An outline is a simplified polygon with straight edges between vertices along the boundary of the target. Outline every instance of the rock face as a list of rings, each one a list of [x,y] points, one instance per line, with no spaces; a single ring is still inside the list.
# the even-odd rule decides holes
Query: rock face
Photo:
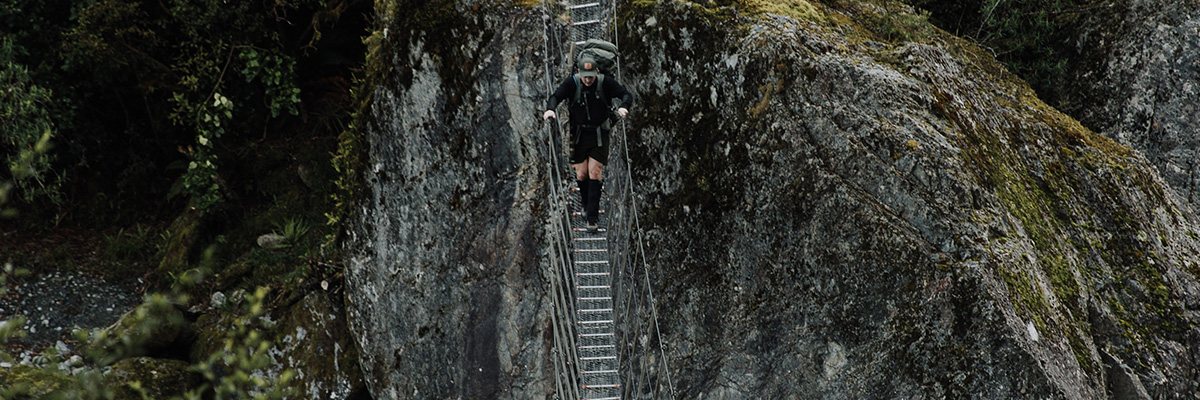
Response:
[[[1137,0],[1125,2],[1113,2],[1111,6],[1085,14],[1078,24],[1073,44],[1077,53],[1070,71],[1073,77],[1062,86],[1063,110],[1079,119],[1085,125],[1141,152],[1156,166],[1163,177],[1193,209],[1200,209],[1200,60],[1200,4],[1188,1],[1153,0]]]
[[[346,279],[349,318],[360,349],[363,370],[374,398],[543,398],[554,386],[545,333],[549,328],[546,283],[541,273],[544,190],[544,155],[539,153],[543,128],[538,117],[545,90],[543,24],[540,11],[524,9],[473,11],[470,4],[432,3],[380,5],[387,34],[377,33],[389,71],[385,85],[375,89],[369,138],[372,170],[367,172],[371,188],[356,235]]]
[[[837,2],[839,9],[800,1],[781,15],[747,16],[728,8],[681,2],[636,2],[618,12],[624,82],[637,94],[628,136],[666,352],[678,398],[1046,398],[1095,399],[1112,397],[1190,398],[1200,390],[1200,238],[1197,224],[1143,155],[1093,132],[1042,102],[982,50],[924,24],[899,5],[884,1]],[[422,6],[381,2],[375,56],[389,68],[374,91],[368,136],[373,170],[367,173],[370,191],[352,239],[347,284],[349,316],[370,390],[376,398],[545,398],[554,392],[544,240],[546,186],[537,115],[547,87],[540,10],[438,3]]]
[[[850,22],[879,20],[885,10],[856,6],[826,11],[823,19],[799,21],[774,17],[743,28],[665,5],[628,14],[625,63],[644,104],[633,134],[644,157],[632,167],[646,184],[657,259],[663,286],[660,302],[680,307],[667,315],[668,343],[674,343],[685,398],[704,396],[798,398],[814,393],[837,398],[863,393],[886,397],[1107,398],[1112,365],[1098,355],[1105,351],[1132,368],[1156,399],[1195,392],[1199,333],[1195,328],[1197,233],[1151,166],[1140,155],[1091,132],[1039,101],[983,52],[940,32],[926,31],[913,42],[884,42],[873,29]]]

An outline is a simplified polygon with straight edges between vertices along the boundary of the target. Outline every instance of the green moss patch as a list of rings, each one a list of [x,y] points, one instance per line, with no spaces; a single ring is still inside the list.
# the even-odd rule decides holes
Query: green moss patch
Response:
[[[124,360],[113,365],[111,370],[105,377],[106,384],[113,389],[114,399],[142,399],[143,394],[152,399],[166,399],[181,395],[199,385],[202,377],[190,370],[190,365],[186,362],[177,360],[142,357],[137,357]]]
[[[50,372],[46,370],[27,365],[17,365],[10,369],[0,369],[0,393],[15,394],[25,394],[31,396],[27,398],[40,398],[69,386],[70,382],[67,376]]]
[[[801,21],[812,21],[820,23],[825,22],[827,19],[824,13],[817,6],[805,0],[742,0],[741,2],[744,6],[751,14],[760,13],[766,13],[792,17]]]

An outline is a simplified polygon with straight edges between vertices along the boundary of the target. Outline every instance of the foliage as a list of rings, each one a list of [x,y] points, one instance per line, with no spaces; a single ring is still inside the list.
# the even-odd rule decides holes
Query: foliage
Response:
[[[259,81],[265,86],[265,97],[271,117],[277,117],[282,110],[293,116],[298,115],[297,106],[300,101],[299,97],[300,89],[296,87],[294,74],[295,62],[288,57],[276,54],[260,53],[256,49],[251,48],[239,54],[240,59],[244,62],[245,66],[241,71],[247,83]]]
[[[19,315],[11,319],[0,322],[0,343],[7,343],[9,340],[24,337],[25,333],[21,328],[25,322],[25,318]],[[9,262],[4,264],[3,271],[0,275],[0,296],[3,296],[7,291],[8,286],[7,281],[9,276],[22,276],[29,272],[25,270],[14,269],[12,264]],[[12,360],[11,356],[4,352],[0,352],[0,361],[11,362]]]
[[[24,90],[12,91],[30,102],[0,97],[4,126],[19,126],[23,129],[0,132],[0,139],[30,146],[46,131],[52,131],[57,147],[39,170],[45,174],[28,183],[43,192],[20,191],[29,196],[57,195],[65,214],[101,223],[136,218],[146,209],[177,208],[186,202],[209,214],[244,187],[229,185],[239,165],[229,153],[305,116],[311,98],[302,97],[306,82],[345,80],[362,55],[351,54],[362,47],[343,38],[356,35],[365,18],[350,24],[339,23],[343,16],[355,16],[370,3],[364,0],[276,0],[261,2],[206,0],[12,0],[0,6],[0,21],[5,29],[0,68],[9,87],[13,76]],[[341,127],[329,123],[284,130],[289,134]],[[0,146],[0,156],[14,157],[20,154],[12,144]],[[344,107],[339,118],[321,114],[327,122],[346,118]],[[14,105],[23,107],[20,114],[10,112]],[[337,91],[318,94],[346,97]],[[25,125],[13,125],[8,119],[18,119]],[[228,101],[215,104],[217,94]]]
[[[62,200],[59,190],[62,176],[47,176],[55,174],[49,167],[53,161],[53,156],[47,154],[54,127],[49,108],[54,98],[49,90],[34,83],[28,69],[16,61],[17,48],[9,35],[0,35],[0,87],[4,88],[0,93],[0,126],[6,127],[0,133],[0,154],[13,181],[3,184],[8,187],[0,190],[0,200],[7,200],[8,190],[19,189],[22,197],[27,203],[43,197],[56,205]]]
[[[275,222],[275,233],[276,233],[285,237],[287,246],[291,246],[299,243],[302,237],[305,236],[312,227],[312,225],[302,219],[294,218],[288,218],[284,223]]]
[[[211,103],[191,104],[182,93],[176,93],[174,99],[179,105],[180,112],[186,115],[194,116],[197,131],[196,146],[188,148],[187,153],[193,157],[182,179],[183,186],[191,196],[193,206],[203,215],[213,210],[221,199],[219,179],[217,168],[218,158],[214,143],[226,132],[223,123],[227,126],[233,117],[233,103],[219,92],[213,94]]]
[[[263,332],[272,328],[274,324],[267,318],[263,303],[268,291],[266,287],[259,287],[254,293],[246,295],[245,314],[236,318],[233,329],[226,331],[222,349],[211,353],[207,359],[194,366],[209,382],[200,388],[190,391],[183,397],[189,400],[199,400],[208,389],[214,390],[213,399],[240,399],[248,397],[261,400],[282,399],[294,393],[287,385],[289,381],[295,377],[295,372],[289,369],[274,377],[265,377],[262,372],[274,363],[269,354],[273,346],[271,341],[264,337]]]
[[[11,369],[6,376],[0,375],[0,399],[112,399],[120,388],[113,387],[104,374],[104,368],[124,358],[140,354],[147,343],[162,335],[164,327],[176,327],[186,323],[175,309],[178,304],[186,304],[187,296],[179,294],[155,294],[147,297],[145,302],[122,320],[119,329],[75,332],[80,342],[91,344],[85,352],[93,363],[70,375],[60,367],[61,357],[53,348],[46,349],[36,360],[36,365],[22,365]],[[242,313],[234,319],[233,327],[225,332],[222,347],[190,367],[192,371],[205,377],[204,383],[172,398],[179,400],[222,399],[283,399],[296,393],[288,384],[296,375],[295,370],[285,369],[272,377],[265,374],[274,362],[269,355],[275,344],[263,334],[272,327],[263,304],[268,289],[260,287],[254,294],[247,294]],[[0,323],[0,341],[22,336],[23,318],[19,317]],[[191,286],[198,283],[204,274],[194,270],[180,275],[180,286]],[[0,296],[8,289],[4,283],[9,275],[22,273],[6,265],[4,274],[0,275]],[[137,380],[127,386],[148,400],[147,392]],[[13,363],[13,357],[6,352],[0,352],[0,360]]]
[[[153,260],[160,259],[165,250],[165,244],[167,240],[164,233],[157,234],[149,227],[142,225],[138,225],[128,229],[121,228],[114,234],[104,236],[102,251],[104,256],[109,260],[127,263],[150,265]]]
[[[1097,12],[1103,8],[1100,0],[1042,0],[1022,1],[1000,0],[905,0],[911,4],[929,10],[932,14],[934,23],[953,33],[971,38],[985,48],[990,49],[1007,68],[1027,81],[1044,96],[1053,92],[1050,88],[1065,79],[1072,45],[1067,39],[1073,26],[1081,15]]]
[[[896,42],[911,41],[921,39],[928,35],[929,26],[928,22],[929,12],[922,10],[918,10],[915,14],[911,13],[895,13],[875,14],[875,25],[882,34],[886,40]]]

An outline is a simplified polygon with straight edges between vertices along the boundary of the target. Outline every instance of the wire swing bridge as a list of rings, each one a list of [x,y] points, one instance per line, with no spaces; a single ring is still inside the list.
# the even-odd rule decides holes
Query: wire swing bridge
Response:
[[[554,338],[555,389],[559,399],[582,400],[600,400],[676,398],[659,326],[637,210],[625,138],[626,128],[624,121],[615,121],[609,145],[609,164],[605,166],[605,193],[601,197],[600,229],[593,234],[586,231],[582,204],[575,190],[574,173],[566,160],[567,148],[560,123],[555,119],[546,124],[547,175],[550,180],[547,239],[551,245],[549,293],[553,301],[552,327]],[[576,48],[590,39],[608,39],[616,44],[615,0],[552,3],[544,0],[546,75],[547,94],[552,92],[557,82],[573,73]],[[612,72],[620,80],[620,62]],[[555,77],[556,70],[565,74]]]

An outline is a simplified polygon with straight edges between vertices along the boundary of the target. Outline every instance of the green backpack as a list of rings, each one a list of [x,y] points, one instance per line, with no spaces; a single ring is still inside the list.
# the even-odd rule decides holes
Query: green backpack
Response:
[[[576,60],[577,64],[585,57],[589,57],[594,59],[602,73],[607,73],[615,68],[618,55],[616,45],[610,42],[598,39],[588,39],[582,46]]]

